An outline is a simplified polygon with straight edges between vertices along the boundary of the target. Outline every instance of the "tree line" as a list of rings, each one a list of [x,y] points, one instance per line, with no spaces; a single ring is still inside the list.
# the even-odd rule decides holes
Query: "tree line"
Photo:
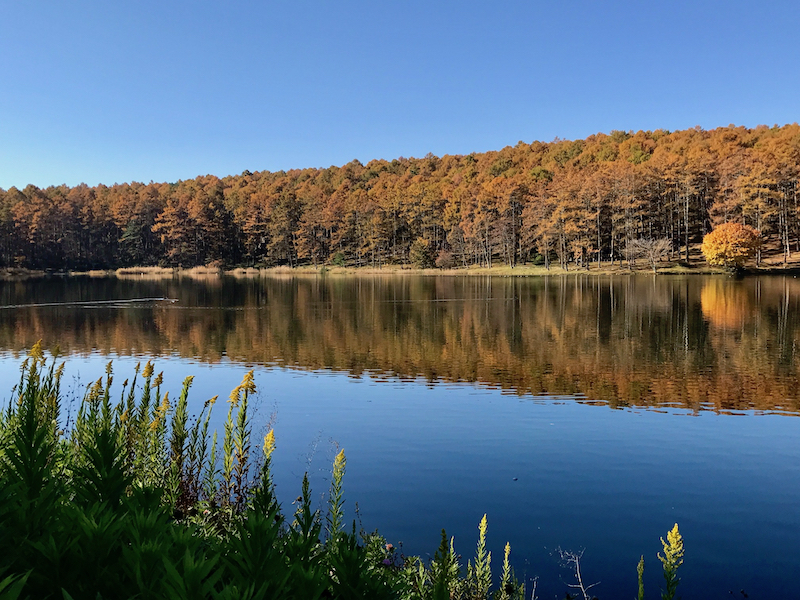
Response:
[[[669,242],[670,257],[689,261],[689,248],[719,223],[736,222],[752,226],[787,259],[800,248],[800,209],[797,198],[800,157],[800,125],[777,127],[665,130],[596,134],[581,140],[524,143],[485,153],[374,160],[365,165],[355,160],[341,167],[250,173],[220,178],[208,175],[174,183],[87,185],[0,190],[0,266],[57,269],[89,269],[158,264],[168,266],[253,266],[334,264],[379,267],[386,264],[451,267],[480,265],[558,262],[563,267],[631,261],[641,240]]]

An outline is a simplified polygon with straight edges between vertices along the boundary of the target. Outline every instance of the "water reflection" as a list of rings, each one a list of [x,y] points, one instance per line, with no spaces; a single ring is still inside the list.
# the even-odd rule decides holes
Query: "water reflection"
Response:
[[[750,409],[799,413],[797,345],[800,324],[797,279],[778,277],[738,280],[706,276],[511,278],[379,276],[365,277],[277,276],[248,278],[221,277],[158,279],[50,279],[0,284],[0,305],[161,297],[178,299],[174,304],[155,301],[122,307],[97,305],[31,307],[0,310],[0,349],[17,351],[30,347],[38,338],[69,353],[100,352],[155,355],[172,353],[213,362],[225,357],[247,363],[278,364],[304,369],[334,369],[358,375],[365,372],[450,381],[476,382],[525,394],[571,394],[617,406],[672,406],[723,411]]]
[[[750,296],[751,290],[737,282],[732,282],[719,279],[712,279],[705,282],[700,294],[701,306],[704,317],[714,326],[724,329],[741,329],[753,318],[755,299]]]

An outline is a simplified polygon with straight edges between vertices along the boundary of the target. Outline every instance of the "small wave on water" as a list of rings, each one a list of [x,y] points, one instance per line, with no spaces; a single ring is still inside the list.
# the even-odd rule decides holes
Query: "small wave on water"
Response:
[[[176,303],[178,299],[162,297],[148,297],[146,298],[137,298],[104,300],[80,301],[36,303],[4,305],[0,305],[0,309],[36,308],[41,307],[72,306],[82,307],[105,306],[110,306],[114,308],[126,308],[138,304],[157,302]]]

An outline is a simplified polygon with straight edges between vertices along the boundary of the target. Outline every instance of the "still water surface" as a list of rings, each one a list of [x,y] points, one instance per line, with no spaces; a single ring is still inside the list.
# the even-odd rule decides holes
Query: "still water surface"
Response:
[[[741,588],[753,598],[791,594],[800,541],[800,435],[797,350],[800,339],[800,285],[795,278],[637,277],[499,278],[449,277],[285,277],[262,278],[52,279],[0,283],[0,320],[0,376],[12,386],[21,353],[39,339],[67,354],[69,382],[76,395],[113,357],[118,381],[130,375],[137,360],[155,356],[170,389],[177,390],[184,375],[195,375],[192,397],[198,404],[214,394],[226,395],[253,366],[260,391],[257,430],[273,419],[277,433],[276,484],[287,514],[306,469],[320,500],[337,444],[347,449],[348,469],[345,482],[349,509],[357,500],[362,526],[380,531],[410,554],[433,554],[444,526],[466,560],[474,551],[478,522],[485,511],[497,572],[504,542],[510,541],[518,575],[537,576],[540,598],[563,597],[570,574],[559,566],[555,549],[585,550],[582,569],[600,598],[635,597],[637,560],[645,554],[648,595],[657,597],[659,537],[678,521],[688,547],[680,591],[685,599],[741,597]],[[100,301],[167,297],[175,300],[94,304]]]

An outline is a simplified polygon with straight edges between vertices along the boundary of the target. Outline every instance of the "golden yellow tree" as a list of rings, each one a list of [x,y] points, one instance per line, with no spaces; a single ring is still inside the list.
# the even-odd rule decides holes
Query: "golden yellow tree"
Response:
[[[751,227],[737,223],[725,223],[720,225],[704,237],[701,249],[708,263],[715,266],[719,266],[729,269],[740,269],[746,261],[754,256],[762,242],[761,233]]]

